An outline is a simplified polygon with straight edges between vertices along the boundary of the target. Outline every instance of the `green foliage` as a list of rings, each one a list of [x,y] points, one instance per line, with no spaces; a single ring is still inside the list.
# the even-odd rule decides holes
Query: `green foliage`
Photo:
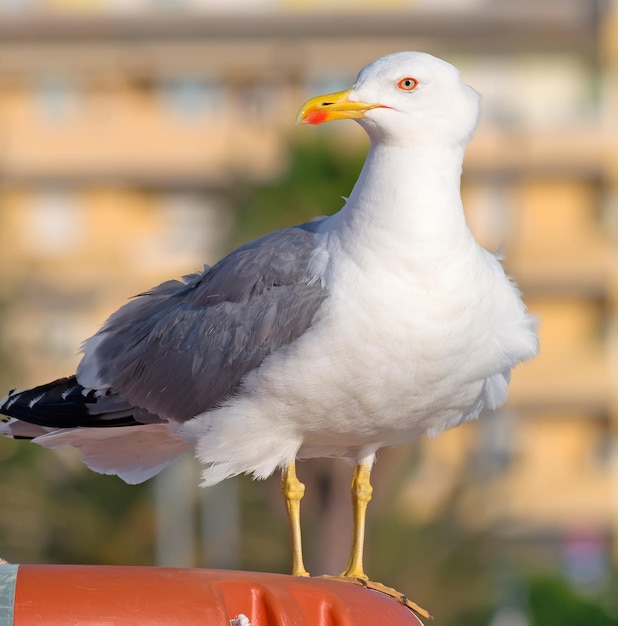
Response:
[[[351,152],[335,148],[331,143],[323,140],[299,143],[291,147],[289,165],[283,177],[259,188],[245,189],[238,202],[236,210],[237,224],[233,242],[235,246],[268,232],[337,212],[345,202],[341,197],[349,194],[359,174],[365,155],[363,150]]]
[[[531,626],[614,626],[618,625],[618,619],[607,614],[595,601],[578,595],[561,579],[557,577],[545,577],[531,580],[529,586],[529,602],[531,618]]]
[[[492,559],[493,539],[489,533],[472,533],[461,528],[456,522],[454,510],[459,498],[455,493],[451,503],[453,508],[449,507],[439,517],[424,524],[411,520],[396,512],[397,508],[394,504],[385,504],[371,512],[370,547],[367,552],[367,568],[375,578],[409,594],[412,599],[431,611],[440,626],[484,626],[489,623],[489,615],[492,599],[491,563]]]
[[[0,556],[14,562],[117,564],[149,564],[153,562],[154,521],[148,485],[131,486],[114,477],[97,475],[78,463],[77,453],[70,450],[51,452],[29,443],[2,439],[0,443],[0,459],[3,471],[0,489]]]

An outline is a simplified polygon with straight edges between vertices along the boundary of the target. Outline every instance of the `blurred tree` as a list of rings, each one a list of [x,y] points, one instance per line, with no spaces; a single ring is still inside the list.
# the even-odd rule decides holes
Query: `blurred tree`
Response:
[[[309,142],[291,144],[288,166],[280,178],[257,188],[244,188],[240,185],[241,191],[237,197],[236,214],[236,225],[232,239],[235,247],[249,240],[272,231],[336,212],[344,205],[342,196],[349,194],[358,176],[365,157],[364,151],[344,149],[323,138]]]
[[[583,597],[579,595],[561,579],[557,577],[532,578],[529,583],[529,599],[531,622],[531,626],[599,626],[616,626],[618,622],[618,617],[609,615],[600,605],[596,599]]]
[[[75,451],[67,450],[52,452],[23,442],[4,440],[0,441],[0,457],[2,461],[2,478],[0,485],[0,555],[12,562],[131,564],[152,564],[153,518],[148,485],[134,486],[127,485],[118,478],[98,475],[82,466]]]

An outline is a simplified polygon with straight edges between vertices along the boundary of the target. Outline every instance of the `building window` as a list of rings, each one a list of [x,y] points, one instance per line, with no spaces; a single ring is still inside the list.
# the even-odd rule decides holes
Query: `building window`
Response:
[[[337,92],[349,88],[354,81],[354,77],[335,74],[319,77],[310,77],[305,84],[306,98],[311,98],[317,95]]]
[[[49,190],[38,193],[28,210],[28,216],[24,223],[24,234],[29,246],[39,254],[52,256],[70,253],[79,243],[82,231],[82,211],[73,193],[62,190]]]
[[[221,207],[215,199],[203,194],[187,192],[177,192],[163,195],[161,206],[166,224],[167,242],[168,251],[174,255],[183,252],[188,252],[202,259],[206,256],[211,257],[220,253],[219,247],[227,234],[226,220]]]
[[[36,89],[38,106],[41,114],[46,121],[52,124],[62,124],[66,122],[76,115],[79,105],[79,95],[77,87],[74,81],[63,75],[59,74],[53,74],[42,77],[39,81]]]
[[[70,360],[75,358],[76,350],[85,337],[85,313],[81,310],[64,309],[62,305],[51,298],[47,305],[51,310],[44,311],[40,326],[40,345],[46,356],[55,360]]]
[[[516,430],[517,414],[507,409],[502,409],[491,412],[484,412],[480,417],[478,422],[479,434],[479,449],[476,461],[478,473],[483,476],[497,473],[506,470],[510,464],[515,453],[517,444],[516,437]]]
[[[505,184],[496,180],[489,180],[482,183],[474,182],[466,182],[462,190],[462,195],[468,223],[477,240],[487,249],[493,252],[499,251],[506,239],[512,240],[516,233],[515,227],[511,222],[513,209],[512,204],[512,190]]]
[[[275,117],[280,113],[282,86],[274,82],[264,82],[252,79],[236,79],[230,87],[230,95],[235,114],[246,122],[257,120],[262,120]]]
[[[172,77],[161,80],[158,86],[159,97],[165,110],[175,118],[191,121],[199,118],[208,112],[215,112],[220,109],[221,91],[219,83],[214,80],[186,77]]]

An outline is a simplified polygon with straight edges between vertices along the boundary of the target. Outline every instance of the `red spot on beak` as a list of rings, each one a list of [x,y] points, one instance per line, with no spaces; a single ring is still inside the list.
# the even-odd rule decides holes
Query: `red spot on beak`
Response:
[[[309,124],[316,125],[320,124],[326,121],[328,117],[328,112],[324,110],[316,110],[311,112],[306,116],[304,121]]]

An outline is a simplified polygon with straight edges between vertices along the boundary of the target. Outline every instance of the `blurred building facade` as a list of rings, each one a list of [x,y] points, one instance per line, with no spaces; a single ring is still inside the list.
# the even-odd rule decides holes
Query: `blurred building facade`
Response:
[[[542,356],[515,371],[508,406],[496,414],[421,444],[421,461],[409,475],[399,501],[406,514],[424,520],[440,514],[465,475],[465,496],[459,499],[458,517],[469,528],[497,528],[516,543],[549,542],[557,555],[569,555],[586,537],[603,550],[618,538],[618,4],[613,2],[470,0],[466,2],[376,1],[330,3],[305,0],[209,2],[194,0],[0,0],[0,344],[19,370],[3,377],[5,387],[35,384],[72,371],[77,362],[76,348],[124,299],[170,276],[191,272],[222,254],[232,218],[230,207],[239,178],[256,184],[273,179],[285,167],[285,138],[292,133],[296,109],[309,96],[349,86],[357,70],[378,56],[402,49],[425,50],[450,60],[483,96],[482,122],[468,150],[463,191],[471,228],[490,250],[502,246],[509,271],[522,287],[529,307],[540,319]],[[351,126],[342,132],[351,143],[363,141]]]

